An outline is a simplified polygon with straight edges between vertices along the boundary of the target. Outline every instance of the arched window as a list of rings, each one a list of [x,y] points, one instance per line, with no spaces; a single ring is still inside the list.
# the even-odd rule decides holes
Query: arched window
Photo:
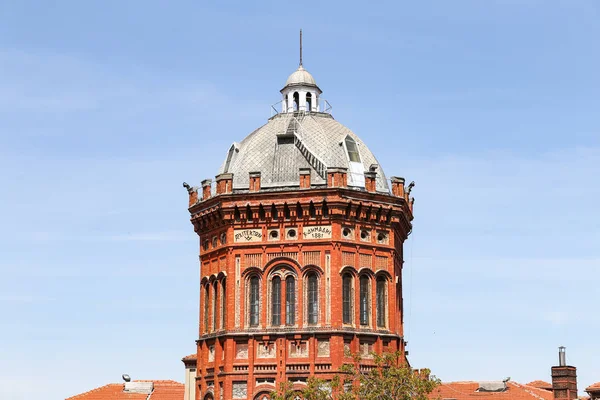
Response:
[[[299,98],[299,94],[298,92],[294,92],[293,97],[293,109],[294,111],[298,111],[299,109],[299,102],[300,104]]]
[[[209,330],[209,284],[205,284],[204,308],[204,328],[205,332],[208,332]]]
[[[318,323],[318,281],[316,273],[311,273],[308,277],[308,282],[307,295],[308,299],[307,303],[308,311],[308,324],[314,324]]]
[[[306,96],[306,111],[308,112],[312,111],[312,95],[311,93],[307,93]]]
[[[286,283],[286,325],[295,325],[295,309],[296,305],[295,286],[295,280],[293,276],[288,276],[285,281]]]
[[[249,205],[247,205],[246,210],[246,218],[248,221],[252,221],[253,219],[253,214],[251,209]]]
[[[311,201],[309,205],[309,214],[310,218],[316,218],[316,210],[314,205],[312,201]]]
[[[352,162],[356,162],[360,163],[361,161],[360,156],[356,142],[349,136],[347,136],[345,140],[346,147],[349,159]]]
[[[226,328],[226,280],[224,277],[222,281],[221,294],[221,328],[224,329]]]
[[[322,206],[322,216],[324,217],[328,217],[329,213],[329,211],[328,206],[326,201],[324,199]]]
[[[264,208],[262,204],[260,204],[259,207],[259,219],[260,221],[264,221],[265,219],[265,212]]]
[[[303,218],[303,209],[299,202],[298,201],[296,208],[296,216],[298,219]]]
[[[369,323],[369,277],[365,275],[360,277],[360,325],[368,325]]]
[[[240,213],[240,212],[237,206],[235,206],[234,211],[234,217],[235,221],[237,221],[239,222],[241,218]]]
[[[276,208],[274,204],[272,204],[271,209],[271,216],[272,220],[278,220],[278,213]]]
[[[271,325],[275,326],[279,326],[281,323],[281,278],[277,276],[272,279],[271,289]]]
[[[259,325],[259,306],[260,302],[259,285],[259,279],[257,276],[253,276],[250,280],[249,291],[249,325],[254,327]]]
[[[290,211],[288,206],[286,202],[284,205],[284,218],[287,220],[291,219],[290,218]]]
[[[213,284],[213,330],[216,330],[218,326],[217,323],[218,309],[218,299],[219,301],[218,292],[218,283],[216,280]]]
[[[377,327],[386,327],[386,299],[385,301],[386,293],[386,281],[384,277],[378,277],[376,284],[376,291],[377,313]]]
[[[342,281],[343,313],[343,323],[348,324],[352,324],[352,276],[348,273],[343,275]]]

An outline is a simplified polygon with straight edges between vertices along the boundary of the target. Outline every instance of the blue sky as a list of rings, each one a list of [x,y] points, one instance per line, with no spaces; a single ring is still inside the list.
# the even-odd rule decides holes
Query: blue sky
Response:
[[[193,184],[214,176],[231,142],[238,141],[267,120],[286,78],[297,66],[298,28],[304,28],[304,64],[320,85],[336,119],[353,129],[377,156],[386,173],[416,181],[414,231],[406,245],[405,275],[406,331],[412,365],[431,368],[442,380],[549,380],[559,344],[567,346],[568,362],[578,367],[579,390],[600,379],[598,330],[600,262],[600,184],[600,55],[600,3],[594,0],[557,1],[535,0],[287,3],[281,2],[36,1],[0,1],[0,184],[2,188],[0,246],[0,399],[63,398],[118,380],[123,372],[137,379],[183,379],[182,357],[193,352],[198,320],[198,244],[189,219],[183,180]]]

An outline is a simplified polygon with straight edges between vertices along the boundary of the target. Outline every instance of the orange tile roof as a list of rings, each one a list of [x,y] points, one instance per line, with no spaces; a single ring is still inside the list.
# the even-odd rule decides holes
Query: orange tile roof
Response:
[[[503,392],[476,392],[479,386],[479,382],[455,382],[443,383],[430,394],[430,399],[452,399],[459,400],[482,399],[499,399],[522,400],[553,400],[553,392],[531,386],[519,384],[511,381],[507,384],[508,389]]]
[[[530,386],[542,389],[548,390],[552,390],[552,384],[541,380],[536,380],[525,384],[528,386]]]
[[[184,396],[184,385],[178,382],[170,380],[143,380],[139,382],[154,382],[154,389],[151,394],[133,393],[124,392],[124,383],[114,384],[109,384],[89,391],[84,393],[67,398],[66,400],[183,400]]]
[[[182,361],[186,362],[187,361],[193,361],[197,360],[197,353],[192,353],[194,354],[191,354],[182,358]]]
[[[598,382],[591,385],[584,390],[588,391],[600,391],[600,382]]]

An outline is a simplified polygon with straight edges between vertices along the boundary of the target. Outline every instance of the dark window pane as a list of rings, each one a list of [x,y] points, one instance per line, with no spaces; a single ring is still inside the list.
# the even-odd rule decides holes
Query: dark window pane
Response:
[[[250,326],[258,326],[259,322],[259,278],[255,276],[250,279]]]
[[[369,321],[368,310],[368,290],[369,278],[363,275],[360,279],[360,325],[368,325]]]
[[[295,324],[295,279],[291,276],[286,277],[286,324],[291,325]]]
[[[218,283],[214,281],[213,288],[213,329],[216,330],[218,326],[217,325],[218,305],[218,301],[219,299],[217,291]]]
[[[352,317],[351,315],[352,311],[351,291],[352,279],[349,274],[345,274],[343,277],[343,322],[348,324],[352,322]]]
[[[208,332],[209,312],[209,288],[208,283],[205,288],[205,292],[204,311],[204,332]]]
[[[318,282],[316,274],[312,273],[308,278],[308,324],[316,324],[318,321],[318,287],[317,282]]]
[[[376,293],[377,299],[377,323],[378,327],[385,327],[386,314],[385,293],[385,280],[381,278],[377,280],[377,295]]]
[[[272,281],[272,312],[271,310],[272,315],[272,319],[271,324],[274,326],[279,326],[281,323],[281,279],[278,277],[274,277]]]
[[[226,321],[226,281],[225,278],[222,282],[222,291],[221,298],[222,314],[221,326],[224,330],[225,329]]]

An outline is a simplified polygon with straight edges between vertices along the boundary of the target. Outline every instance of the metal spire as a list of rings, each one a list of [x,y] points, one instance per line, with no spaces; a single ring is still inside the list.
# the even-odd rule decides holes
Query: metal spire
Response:
[[[300,29],[300,61],[299,65],[302,66],[303,62],[302,61],[302,29]]]

